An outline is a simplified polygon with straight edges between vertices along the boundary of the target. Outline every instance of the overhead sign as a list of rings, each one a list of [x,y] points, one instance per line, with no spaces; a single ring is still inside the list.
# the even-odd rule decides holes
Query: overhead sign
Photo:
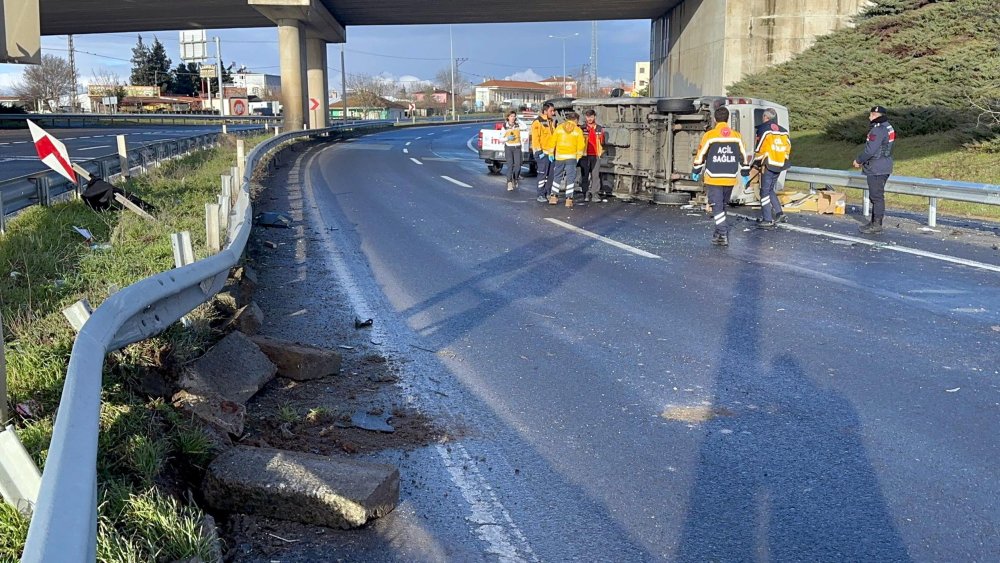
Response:
[[[314,98],[309,98],[310,105],[309,110],[314,110],[318,109],[320,104],[319,100],[318,100]]]
[[[106,97],[102,97],[101,103],[106,106],[114,106],[118,105],[118,98],[114,96],[110,96]]]
[[[188,63],[192,62],[199,63],[208,59],[207,38],[205,30],[189,30],[180,32],[179,44],[181,53],[181,60]]]
[[[27,120],[34,144],[38,155],[42,162],[52,169],[72,182],[77,183],[77,179],[67,151],[65,145],[30,120]]]

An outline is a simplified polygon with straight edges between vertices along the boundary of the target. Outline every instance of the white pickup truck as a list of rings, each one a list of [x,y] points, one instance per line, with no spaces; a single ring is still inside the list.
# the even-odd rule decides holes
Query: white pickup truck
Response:
[[[492,128],[480,130],[478,138],[479,157],[486,162],[490,174],[500,174],[505,163],[505,149],[502,129],[503,125],[501,121]],[[528,114],[520,114],[517,119],[521,131],[523,164],[529,167],[529,174],[535,174],[537,169],[530,148],[530,125],[535,116]]]

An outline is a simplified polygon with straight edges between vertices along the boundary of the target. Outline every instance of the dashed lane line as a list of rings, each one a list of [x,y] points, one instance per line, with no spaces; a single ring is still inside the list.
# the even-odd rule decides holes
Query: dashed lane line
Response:
[[[411,142],[407,142],[406,141],[405,146],[410,146],[411,144]]]
[[[660,256],[648,252],[626,244],[603,236],[562,221],[554,218],[546,218],[545,220],[576,233],[597,240],[626,251],[646,258],[661,259]]]
[[[467,188],[473,188],[473,186],[460,181],[445,175],[442,175],[441,178],[456,185]]]
[[[419,165],[423,165],[423,163],[417,159],[412,157],[409,159],[416,164]]]
[[[403,151],[404,154],[408,154],[409,152],[407,148],[404,148]]]
[[[85,151],[96,150],[100,149],[111,148],[111,146],[109,145],[100,145],[102,146],[97,146],[84,148],[76,149],[78,151]]]

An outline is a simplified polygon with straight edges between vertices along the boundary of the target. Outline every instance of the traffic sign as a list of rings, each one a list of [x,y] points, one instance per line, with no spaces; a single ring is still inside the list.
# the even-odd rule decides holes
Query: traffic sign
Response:
[[[318,109],[320,103],[318,99],[313,98],[309,98],[310,104],[310,110],[314,110]]]
[[[71,162],[65,145],[30,120],[27,120],[34,144],[38,155],[42,162],[52,169],[72,182],[77,183],[76,174],[72,168]]]
[[[247,101],[243,99],[231,99],[231,111],[232,115],[238,116],[242,116],[246,115],[247,111]]]

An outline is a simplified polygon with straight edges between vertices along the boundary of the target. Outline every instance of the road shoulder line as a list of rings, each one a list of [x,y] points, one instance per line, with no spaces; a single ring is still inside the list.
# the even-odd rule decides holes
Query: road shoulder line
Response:
[[[546,218],[545,220],[576,233],[597,240],[626,251],[646,258],[661,259],[660,256],[648,252],[626,244],[603,236],[562,221],[554,218]]]

